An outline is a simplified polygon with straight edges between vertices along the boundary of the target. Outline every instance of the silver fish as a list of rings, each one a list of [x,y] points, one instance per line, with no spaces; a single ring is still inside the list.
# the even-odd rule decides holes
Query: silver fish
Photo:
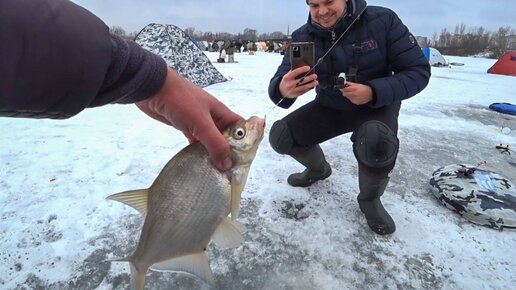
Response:
[[[235,247],[244,242],[241,233],[243,227],[235,221],[239,214],[241,194],[245,185],[250,167],[264,134],[265,120],[255,116],[247,120],[238,121],[223,132],[231,148],[232,168],[225,172],[220,171],[211,164],[206,148],[199,142],[188,145],[173,157],[165,166],[149,189],[127,191],[109,196],[108,199],[119,201],[135,208],[145,216],[145,220],[137,247],[134,253],[128,257],[116,261],[128,261],[131,267],[131,288],[140,290],[144,289],[145,279],[148,269],[159,271],[181,271],[195,275],[210,284],[214,284],[213,274],[204,252],[211,240],[224,247]]]

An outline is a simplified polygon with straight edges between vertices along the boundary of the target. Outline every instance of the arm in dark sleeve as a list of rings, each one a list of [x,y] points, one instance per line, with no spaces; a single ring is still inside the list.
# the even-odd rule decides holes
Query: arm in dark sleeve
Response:
[[[293,105],[296,99],[286,98],[282,100],[283,96],[281,94],[279,89],[279,85],[284,75],[289,72],[291,67],[289,54],[285,52],[282,62],[278,68],[275,74],[270,81],[268,89],[269,96],[273,103],[278,105],[280,107],[284,108],[288,108]],[[282,102],[278,104],[277,103],[281,101]]]
[[[146,99],[157,93],[162,86],[165,80],[167,72],[167,66],[165,61],[160,57],[144,49],[134,42],[125,40],[115,35],[111,35],[111,61],[102,85],[96,97],[87,107],[99,106],[112,103],[126,104],[138,102]]]
[[[103,105],[109,103],[122,103],[135,102],[149,97],[156,93],[163,83],[166,75],[166,65],[162,59],[145,51],[134,43],[125,41],[109,34],[109,29],[101,20],[85,9],[69,1],[59,0],[1,0],[0,5],[0,90],[0,116],[43,118],[65,118],[73,116],[87,107]]]
[[[372,107],[380,107],[393,104],[398,103],[415,95],[424,89],[427,85],[431,74],[429,65],[414,37],[393,11],[389,28],[388,26],[387,40],[388,44],[387,59],[394,74],[391,76],[371,80],[369,84],[373,89],[375,93],[375,101]]]

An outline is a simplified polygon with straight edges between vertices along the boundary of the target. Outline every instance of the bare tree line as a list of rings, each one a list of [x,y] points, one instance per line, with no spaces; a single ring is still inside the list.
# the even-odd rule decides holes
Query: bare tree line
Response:
[[[441,30],[440,34],[435,33],[431,39],[425,38],[419,38],[419,43],[422,47],[429,46],[435,47],[443,53],[449,55],[467,56],[481,54],[490,57],[497,58],[504,54],[508,49],[516,49],[516,31],[509,26],[501,27],[495,32],[489,32],[483,27],[477,27],[467,28],[465,23],[456,25],[454,32],[450,32],[445,28]],[[205,40],[210,42],[227,38],[244,41],[256,41],[288,39],[288,35],[281,32],[265,33],[259,34],[256,29],[246,28],[242,33],[234,34],[223,32],[204,32],[197,30],[193,27],[189,27],[184,30],[187,35],[196,40]],[[127,33],[122,27],[116,26],[110,28],[111,32],[127,39],[134,39],[138,32]]]
[[[440,34],[434,33],[432,39],[426,41],[426,43],[420,43],[421,46],[429,46],[434,47],[444,54],[449,55],[467,56],[481,54],[489,57],[498,58],[508,50],[512,49],[516,49],[516,32],[508,26],[501,27],[495,32],[489,32],[483,27],[474,27],[468,29],[464,23],[456,25],[454,32],[450,32],[446,29],[442,29]]]
[[[237,40],[252,41],[261,41],[273,39],[287,39],[288,37],[287,35],[281,32],[264,33],[258,34],[257,30],[249,28],[245,28],[242,33],[234,34],[227,33],[225,32],[221,33],[217,33],[197,31],[193,27],[189,27],[184,30],[190,37],[200,40],[211,41],[223,39],[228,38]]]
[[[138,33],[139,32],[133,32],[127,33],[126,30],[119,26],[113,26],[109,28],[110,32],[110,33],[114,34],[128,40],[134,40],[134,39]]]
[[[287,35],[281,32],[266,33],[258,34],[257,30],[249,28],[244,29],[243,33],[233,34],[225,32],[219,32],[215,33],[211,32],[205,32],[199,31],[192,27],[185,28],[183,31],[193,39],[200,40],[205,40],[211,42],[216,40],[231,39],[239,40],[256,41],[260,41],[274,39],[286,39],[289,37]],[[139,32],[135,32],[127,33],[122,27],[118,26],[110,26],[110,32],[123,38],[128,39],[134,39]]]

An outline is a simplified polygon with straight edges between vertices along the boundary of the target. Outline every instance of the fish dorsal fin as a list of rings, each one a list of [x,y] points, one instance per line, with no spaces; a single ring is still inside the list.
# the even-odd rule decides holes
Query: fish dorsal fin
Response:
[[[161,262],[155,264],[151,266],[151,270],[158,271],[166,272],[175,271],[180,271],[185,272],[191,274],[200,278],[209,284],[214,285],[214,280],[212,271],[209,265],[208,260],[204,252],[202,251],[197,253],[190,255],[183,256]]]
[[[135,190],[127,191],[111,195],[106,198],[108,199],[118,201],[130,206],[138,210],[141,214],[146,215],[147,211],[148,203],[148,189],[141,189]]]
[[[241,194],[245,186],[248,174],[248,170],[243,170],[243,172],[239,170],[235,172],[231,177],[231,219],[235,221],[238,217],[240,210]]]
[[[222,247],[229,248],[237,247],[242,244],[244,240],[241,233],[245,230],[244,226],[235,221],[232,221],[230,218],[226,217],[223,221],[217,228],[214,233],[212,237],[213,241],[218,245]]]

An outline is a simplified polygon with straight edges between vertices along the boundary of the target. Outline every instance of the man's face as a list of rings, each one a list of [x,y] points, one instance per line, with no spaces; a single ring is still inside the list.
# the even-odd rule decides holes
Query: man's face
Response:
[[[347,4],[347,0],[309,0],[308,3],[312,20],[316,22],[323,27],[328,28],[332,28],[345,12]]]

